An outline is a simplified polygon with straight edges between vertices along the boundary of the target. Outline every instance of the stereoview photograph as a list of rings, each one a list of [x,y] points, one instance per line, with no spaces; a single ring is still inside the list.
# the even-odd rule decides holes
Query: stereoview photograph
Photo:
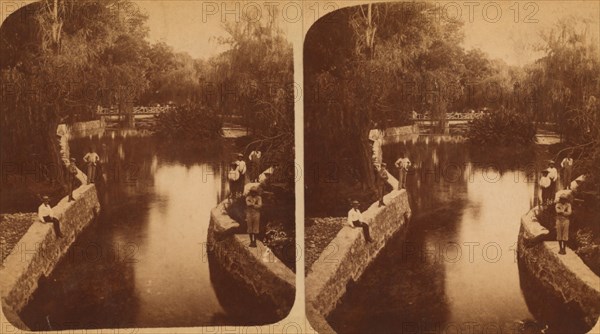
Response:
[[[347,6],[325,16],[309,28],[304,40],[303,59],[305,101],[304,124],[306,287],[306,314],[312,326],[320,333],[599,333],[600,295],[600,77],[599,30],[600,5],[597,1],[479,2],[445,2],[343,3]]]
[[[16,328],[35,331],[117,328],[182,327],[270,324],[286,317],[295,301],[295,221],[293,56],[286,25],[274,7],[257,5],[236,15],[222,15],[223,8],[236,8],[236,4],[194,1],[88,1],[45,0],[39,2],[3,4],[3,21],[0,31],[2,99],[0,129],[2,175],[0,213],[2,263],[0,281],[3,316]]]

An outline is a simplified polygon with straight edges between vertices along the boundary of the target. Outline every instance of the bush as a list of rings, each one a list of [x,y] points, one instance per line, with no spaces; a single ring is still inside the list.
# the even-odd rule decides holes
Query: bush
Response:
[[[502,109],[495,112],[486,114],[482,117],[476,119],[471,122],[467,136],[470,141],[474,143],[486,145],[527,145],[535,143],[535,139],[536,131],[534,123],[526,116],[511,110]]]
[[[171,141],[193,141],[219,138],[222,134],[222,122],[219,116],[215,113],[204,110],[197,106],[187,106],[183,107],[179,107],[172,111],[161,114],[157,117],[155,135],[162,140]]]

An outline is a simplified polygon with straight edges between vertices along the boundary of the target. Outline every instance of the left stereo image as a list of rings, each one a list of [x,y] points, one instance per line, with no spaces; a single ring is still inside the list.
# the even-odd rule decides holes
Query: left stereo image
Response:
[[[257,3],[235,15],[222,15],[221,11],[239,7],[234,4],[196,1],[82,1],[46,0],[19,5],[4,15],[0,31],[0,67],[2,99],[0,114],[0,154],[2,170],[0,211],[1,245],[0,290],[4,317],[19,329],[35,331],[119,328],[151,328],[267,325],[286,318],[295,302],[296,243],[295,226],[294,69],[293,50],[286,23],[276,8]]]

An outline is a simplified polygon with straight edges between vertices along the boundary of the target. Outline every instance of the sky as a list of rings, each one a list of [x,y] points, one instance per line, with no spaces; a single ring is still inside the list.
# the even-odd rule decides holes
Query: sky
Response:
[[[598,40],[599,33],[600,1],[524,1],[520,2],[510,1],[455,1],[453,2],[433,2],[442,8],[446,19],[461,19],[464,23],[465,39],[463,45],[466,49],[479,48],[493,58],[499,58],[511,65],[525,65],[540,57],[542,53],[534,51],[532,45],[541,43],[540,32],[553,26],[561,16],[576,15],[589,18],[592,22],[590,30]],[[150,41],[163,41],[174,47],[176,51],[184,51],[190,53],[193,57],[206,58],[224,51],[226,47],[218,44],[213,37],[227,35],[222,28],[222,22],[226,20],[233,21],[242,13],[266,13],[264,3],[254,2],[256,8],[242,1],[238,2],[166,1],[143,0],[134,2],[149,15],[148,24],[150,28]],[[280,24],[283,29],[304,29],[297,23],[293,25]],[[314,15],[314,11],[305,5],[305,14]],[[353,5],[357,2],[346,2],[337,6]],[[327,11],[321,11],[322,16]]]
[[[556,1],[552,0],[524,1],[468,1],[446,1],[433,3],[443,9],[445,19],[460,19],[465,23],[464,27],[465,39],[463,45],[466,49],[479,48],[493,58],[499,58],[511,65],[522,65],[532,62],[543,54],[532,50],[532,44],[541,43],[540,32],[553,26],[560,17],[574,15],[589,18],[591,22],[590,31],[600,45],[600,1],[591,0],[583,1]],[[152,42],[162,41],[172,46],[176,51],[185,52],[196,58],[207,58],[226,50],[227,47],[218,43],[216,37],[227,37],[222,27],[222,22],[236,20],[242,14],[266,16],[267,12],[265,2],[242,1],[154,0],[134,0],[135,9],[148,14],[149,38]],[[317,2],[306,0],[298,15],[306,14],[301,20],[284,20],[283,8],[289,17],[296,15],[296,8],[303,2],[299,0],[288,2],[280,1],[278,20],[283,31],[289,37],[291,31],[307,31],[310,25],[333,8],[340,8],[360,3],[356,1],[336,2],[322,1],[318,11],[315,6]],[[11,5],[2,5],[2,19],[13,10]],[[24,5],[32,1],[23,1]],[[292,21],[296,23],[285,24]]]
[[[570,16],[577,16],[590,19],[589,32],[600,45],[600,1],[548,1],[522,2],[518,3],[518,12],[514,1],[498,1],[489,3],[486,9],[488,16],[483,16],[484,1],[482,5],[473,8],[473,13],[469,17],[469,7],[462,6],[462,17],[465,21],[464,29],[465,37],[463,45],[466,49],[478,48],[487,53],[490,57],[502,59],[511,65],[525,65],[544,55],[532,49],[532,44],[541,43],[540,32],[552,28],[561,17]],[[449,5],[446,9],[446,16],[451,18],[457,16],[458,10]],[[500,5],[502,15],[496,18],[496,10],[492,4]]]

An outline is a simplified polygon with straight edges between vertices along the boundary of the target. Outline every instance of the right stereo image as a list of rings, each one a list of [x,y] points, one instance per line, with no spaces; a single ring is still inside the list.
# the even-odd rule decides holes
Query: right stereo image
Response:
[[[304,93],[305,256],[306,315],[312,327],[320,333],[600,333],[600,85],[600,2],[542,2],[409,2],[349,4],[320,18],[307,31],[303,48]]]

